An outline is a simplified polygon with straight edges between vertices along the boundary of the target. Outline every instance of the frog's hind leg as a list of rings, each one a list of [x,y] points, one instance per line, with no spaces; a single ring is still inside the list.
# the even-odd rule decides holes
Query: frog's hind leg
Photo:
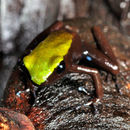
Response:
[[[101,50],[104,54],[105,55],[113,62],[117,65],[118,65],[116,58],[114,54],[110,45],[105,36],[101,30],[102,29],[98,26],[94,26],[92,29],[93,34],[95,39],[96,39],[96,44],[99,50]]]
[[[97,49],[90,44],[85,42],[83,42],[84,48],[86,48],[85,52],[84,50],[82,55],[82,59],[83,57],[84,61],[88,62],[85,64],[87,65],[87,63],[88,63],[94,65],[93,67],[95,67],[96,64],[96,67],[98,67],[103,70],[107,70],[106,71],[111,73],[111,74],[115,75],[119,73],[119,68],[116,63],[115,63],[103,53],[98,49]]]
[[[78,65],[72,65],[70,69],[69,67],[69,72],[79,73],[83,73],[91,75],[94,82],[94,85],[96,89],[96,97],[92,100],[87,103],[89,105],[95,102],[98,102],[103,96],[103,92],[102,83],[101,82],[99,73],[97,69],[89,68],[91,67],[86,67]]]
[[[112,75],[113,76],[113,80],[116,82],[116,75],[117,73],[118,75],[119,71],[118,63],[115,56],[109,43],[107,40],[107,39],[101,30],[102,29],[98,26],[94,26],[92,29],[93,34],[96,40],[96,44],[98,48],[98,49],[102,51],[102,54],[103,52],[105,56],[106,55],[109,59],[110,60],[115,64],[115,67],[116,65],[118,69],[117,72]],[[118,89],[117,85],[116,83],[116,89],[117,87]]]

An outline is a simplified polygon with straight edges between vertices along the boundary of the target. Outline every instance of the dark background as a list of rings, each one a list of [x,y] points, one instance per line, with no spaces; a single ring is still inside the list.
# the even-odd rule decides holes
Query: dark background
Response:
[[[102,23],[102,22],[106,24],[111,25],[111,24],[120,29],[121,33],[128,39],[130,38],[130,2],[127,0],[11,0],[1,0],[0,7],[0,99],[1,97],[4,89],[6,85],[8,79],[11,73],[12,69],[16,63],[17,59],[22,53],[26,47],[34,37],[42,31],[57,19],[60,20],[80,17],[84,17],[98,19],[100,24]]]

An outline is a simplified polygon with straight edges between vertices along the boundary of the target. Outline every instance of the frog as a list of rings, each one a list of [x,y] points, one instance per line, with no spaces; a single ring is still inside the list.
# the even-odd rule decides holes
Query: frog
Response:
[[[34,40],[33,43],[37,42],[37,43],[33,49],[26,54],[23,58],[23,64],[25,68],[29,74],[30,78],[30,80],[35,86],[42,87],[46,85],[50,85],[60,79],[67,74],[70,73],[88,74],[92,77],[94,84],[96,95],[92,100],[88,101],[88,105],[101,100],[103,96],[103,89],[101,80],[99,72],[97,68],[92,67],[82,64],[82,61],[93,64],[110,73],[114,76],[116,76],[119,72],[119,68],[118,63],[110,45],[106,39],[100,27],[96,25],[92,27],[92,31],[94,36],[96,39],[96,47],[92,46],[94,45],[86,42],[87,41],[81,40],[81,39],[77,32],[73,27],[69,26],[65,26],[62,21],[57,21],[48,28],[36,38],[35,39],[41,38],[38,43],[38,41]],[[34,88],[33,91],[35,91]]]

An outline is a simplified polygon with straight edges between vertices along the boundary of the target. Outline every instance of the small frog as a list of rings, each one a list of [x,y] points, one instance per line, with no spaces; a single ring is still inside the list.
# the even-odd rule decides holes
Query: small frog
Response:
[[[88,103],[90,104],[99,101],[103,96],[103,91],[99,73],[97,69],[85,66],[81,63],[81,61],[88,62],[92,63],[112,74],[115,75],[119,73],[119,68],[115,57],[110,46],[106,40],[99,26],[94,26],[93,28],[93,32],[95,37],[97,41],[97,48],[93,47],[93,45],[89,44],[86,42],[81,40],[79,36],[71,27],[69,28],[65,26],[64,26],[63,22],[60,22],[60,21],[55,23],[42,33],[41,32],[40,37],[43,36],[38,44],[30,53],[23,57],[23,62],[25,67],[28,71],[30,75],[31,79],[33,83],[38,85],[39,86],[48,85],[54,82],[68,73],[82,73],[91,75],[92,79],[93,79],[96,90],[96,96],[93,100]],[[37,40],[33,41],[34,42]]]

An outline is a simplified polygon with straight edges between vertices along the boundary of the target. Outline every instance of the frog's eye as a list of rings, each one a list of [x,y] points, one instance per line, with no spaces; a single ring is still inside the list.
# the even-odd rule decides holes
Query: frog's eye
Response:
[[[57,68],[57,72],[58,74],[62,73],[65,69],[65,62],[63,61],[61,61]]]

